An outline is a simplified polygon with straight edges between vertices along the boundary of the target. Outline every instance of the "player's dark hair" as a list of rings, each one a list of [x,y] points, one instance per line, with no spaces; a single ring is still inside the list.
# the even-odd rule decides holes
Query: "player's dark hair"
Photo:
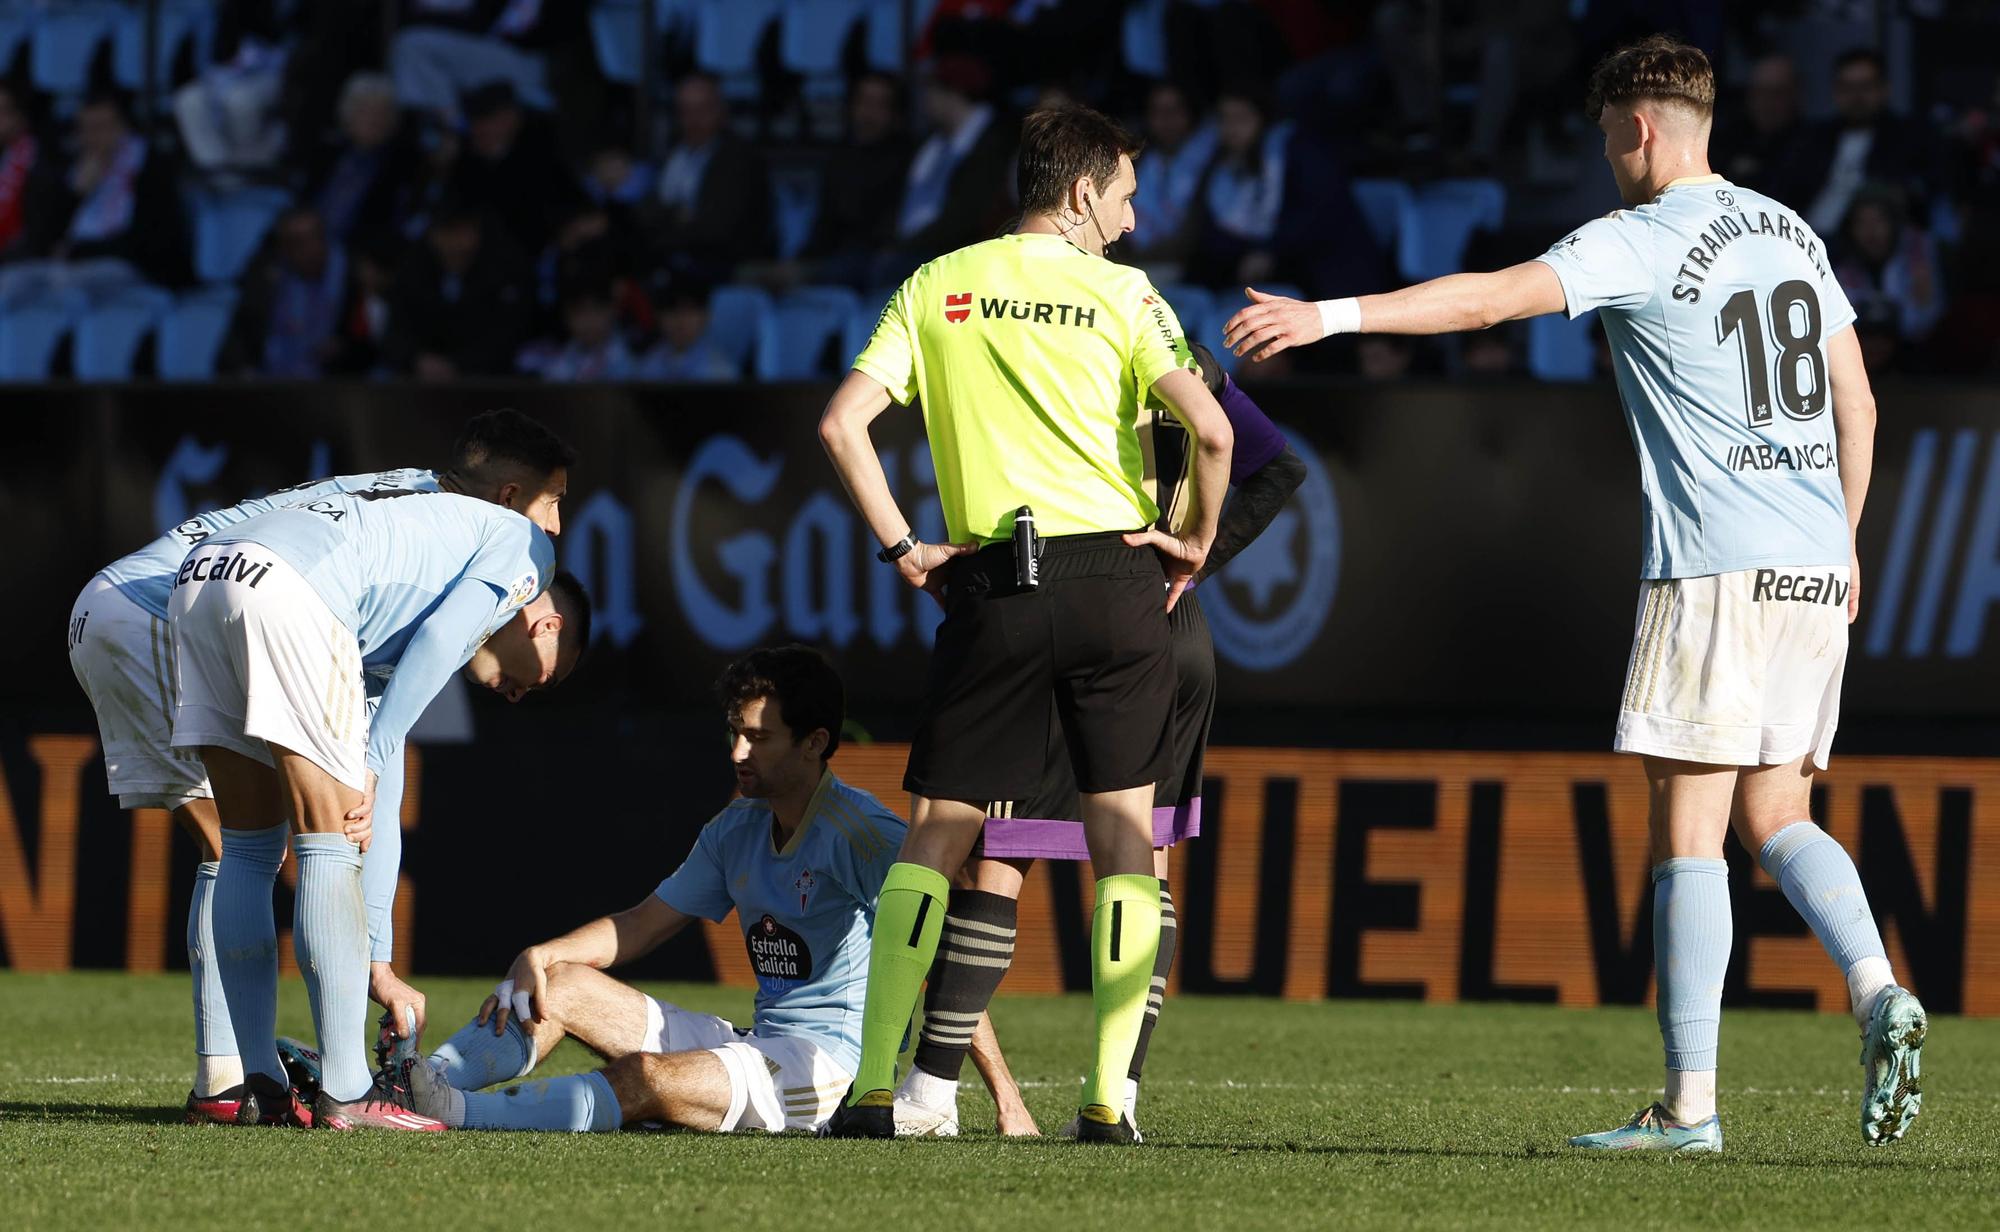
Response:
[[[1856,64],[1866,64],[1873,68],[1878,77],[1886,77],[1886,62],[1880,53],[1870,47],[1855,47],[1844,52],[1836,58],[1833,64],[1833,71],[1836,75]]]
[[[574,573],[559,569],[550,581],[549,592],[558,614],[563,617],[563,639],[577,645],[577,657],[571,668],[572,676],[587,655],[592,635],[592,604],[588,593]]]
[[[1623,105],[1642,100],[1680,103],[1706,119],[1714,113],[1715,79],[1711,63],[1702,49],[1661,33],[1611,52],[1598,63],[1591,74],[1584,112],[1594,121],[1606,105]]]
[[[1017,172],[1018,198],[1024,215],[1053,213],[1061,207],[1072,184],[1081,177],[1090,177],[1102,193],[1116,176],[1120,155],[1136,156],[1142,146],[1127,129],[1098,111],[1079,104],[1066,104],[1034,111],[1023,121]]]
[[[559,468],[571,468],[577,459],[574,450],[540,422],[512,408],[501,408],[479,414],[468,421],[453,447],[451,469],[463,478],[487,477],[496,466],[513,465],[545,478]]]
[[[776,699],[795,742],[806,740],[816,728],[828,731],[828,741],[821,760],[830,760],[839,747],[844,719],[844,684],[826,657],[812,647],[796,644],[756,649],[728,665],[716,683],[716,695],[732,719],[754,698]]]

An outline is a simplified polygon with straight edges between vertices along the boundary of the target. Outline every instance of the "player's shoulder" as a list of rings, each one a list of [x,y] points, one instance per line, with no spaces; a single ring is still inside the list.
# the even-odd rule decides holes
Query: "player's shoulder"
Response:
[[[874,859],[885,850],[899,847],[906,828],[904,822],[869,792],[847,784],[829,772],[827,786],[820,799],[819,817],[825,824],[816,828],[821,832],[821,841],[849,846],[863,859]]]
[[[751,829],[760,834],[767,833],[772,810],[765,800],[738,797],[725,804],[704,826],[705,835],[712,841],[726,841]]]

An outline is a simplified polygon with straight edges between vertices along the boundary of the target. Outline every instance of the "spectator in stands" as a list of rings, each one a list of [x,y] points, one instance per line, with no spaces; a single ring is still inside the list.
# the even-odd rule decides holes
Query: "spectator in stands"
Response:
[[[1183,260],[1191,244],[1195,199],[1219,143],[1215,124],[1199,118],[1185,87],[1171,81],[1157,81],[1148,90],[1146,112],[1146,147],[1142,156],[1137,194],[1134,200],[1137,229],[1121,245],[1128,258],[1145,265]]]
[[[399,211],[398,234],[405,240],[418,241],[426,232],[433,214],[450,196],[450,191],[463,150],[463,140],[452,127],[434,118],[420,122],[416,140],[418,155],[413,176],[403,191],[403,205]]]
[[[611,284],[587,278],[566,288],[561,300],[567,341],[561,348],[536,366],[543,380],[553,382],[624,380],[637,376],[638,366],[618,327],[618,313]]]
[[[1771,54],[1755,62],[1737,105],[1715,126],[1713,168],[1734,183],[1773,195],[1782,187],[1778,179],[1784,163],[1799,140],[1801,104],[1797,71],[1791,59],[1783,54]]]
[[[405,105],[457,120],[462,97],[481,86],[502,80],[528,105],[541,110],[551,106],[545,48],[560,32],[564,10],[583,10],[585,5],[535,0],[402,0],[402,20],[390,46],[390,63],[398,95]]]
[[[583,199],[581,192],[557,152],[555,141],[544,117],[525,114],[510,83],[496,80],[473,90],[463,99],[466,121],[465,142],[452,174],[450,194],[458,199],[483,203],[498,219],[522,253],[539,254],[548,243],[558,220]]]
[[[876,286],[897,283],[914,266],[962,246],[990,237],[1007,212],[1006,193],[1014,143],[1014,126],[999,120],[995,107],[985,100],[991,84],[991,72],[983,62],[967,54],[941,55],[924,87],[923,106],[932,133],[917,149],[907,174],[895,228],[895,254],[877,268]]]
[[[384,74],[364,72],[350,76],[341,91],[338,107],[341,141],[315,180],[310,194],[331,237],[344,243],[358,232],[387,233],[398,230],[421,156],[413,139],[406,134],[392,80]]]
[[[1901,189],[1920,212],[1937,177],[1937,147],[1928,128],[1887,110],[1888,92],[1883,59],[1870,49],[1849,50],[1836,61],[1833,88],[1836,117],[1804,130],[1781,177],[1780,199],[1791,203],[1822,238],[1835,234],[1863,183],[1879,183]]]
[[[270,243],[271,259],[254,268],[245,280],[245,290],[236,318],[254,368],[265,376],[307,380],[322,376],[341,349],[340,333],[350,302],[349,262],[344,248],[330,241],[323,218],[311,207],[295,207],[282,214],[273,226]]]
[[[890,247],[895,240],[896,216],[883,203],[899,200],[911,160],[911,144],[901,122],[903,111],[900,82],[890,74],[872,71],[857,78],[848,94],[846,136],[827,162],[814,229],[802,255],[817,266],[815,281],[867,287],[874,256]]]
[[[59,235],[43,260],[22,262],[0,271],[0,303],[72,294],[91,300],[143,281],[177,285],[189,280],[188,237],[173,171],[130,126],[122,101],[113,94],[94,94],[79,107],[73,128],[77,153],[62,182]]]
[[[226,173],[266,176],[276,170],[287,151],[288,134],[280,112],[289,51],[281,44],[276,14],[266,5],[225,5],[217,60],[203,68],[197,78],[172,92],[171,107],[187,162],[205,174]]]
[[[55,242],[62,191],[54,161],[37,136],[24,105],[26,100],[15,85],[0,79],[0,264],[45,256]]]
[[[710,287],[685,276],[669,279],[655,299],[660,334],[658,342],[642,357],[639,373],[642,379],[675,382],[733,382],[743,377],[736,364],[711,339]]]
[[[1860,318],[1889,325],[1897,341],[1907,344],[1923,341],[1937,324],[1945,303],[1936,245],[1928,234],[1908,219],[1901,194],[1896,189],[1871,186],[1858,191],[1841,230],[1834,271]]]
[[[728,130],[728,113],[719,82],[712,74],[698,72],[685,75],[675,88],[676,143],[670,149],[658,177],[653,198],[641,211],[639,222],[662,264],[706,278],[723,279],[740,262],[768,254],[771,248],[771,194],[761,154]]]
[[[1217,103],[1217,152],[1197,196],[1199,212],[1190,272],[1192,279],[1205,286],[1234,288],[1268,278],[1275,266],[1274,249],[1285,188],[1289,125],[1271,126],[1267,104],[1256,90],[1239,86],[1224,89]]]
[[[533,324],[531,271],[500,228],[469,203],[446,202],[434,215],[423,242],[406,255],[391,296],[389,325],[384,342],[385,360],[394,371],[411,373],[424,380],[448,380],[463,376],[508,373]]]
[[[628,148],[616,142],[606,142],[593,151],[588,161],[584,189],[591,200],[599,204],[633,207],[644,201],[654,191],[656,178],[653,168],[647,163],[636,158]]]

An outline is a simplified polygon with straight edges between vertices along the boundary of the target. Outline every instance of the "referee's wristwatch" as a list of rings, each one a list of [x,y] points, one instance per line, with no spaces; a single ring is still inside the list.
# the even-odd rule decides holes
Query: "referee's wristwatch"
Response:
[[[918,541],[912,532],[894,544],[879,550],[877,554],[878,560],[887,563],[894,563],[913,550],[917,545]]]

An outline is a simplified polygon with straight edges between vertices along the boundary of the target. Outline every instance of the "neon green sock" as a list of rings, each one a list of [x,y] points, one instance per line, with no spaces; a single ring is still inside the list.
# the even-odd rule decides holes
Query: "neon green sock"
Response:
[[[1159,942],[1161,910],[1159,880],[1151,876],[1128,874],[1102,878],[1097,882],[1092,931],[1093,998],[1097,1016],[1096,1068],[1085,1091],[1084,1104],[1100,1104],[1117,1112],[1123,1109],[1124,1082],[1142,1026]]]
[[[925,979],[935,956],[943,926],[950,886],[945,876],[917,863],[894,863],[884,878],[875,912],[862,1032],[862,1054],[853,1086],[855,1099],[871,1091],[894,1088],[897,1057]],[[1143,1011],[1144,990],[1139,1000]]]

